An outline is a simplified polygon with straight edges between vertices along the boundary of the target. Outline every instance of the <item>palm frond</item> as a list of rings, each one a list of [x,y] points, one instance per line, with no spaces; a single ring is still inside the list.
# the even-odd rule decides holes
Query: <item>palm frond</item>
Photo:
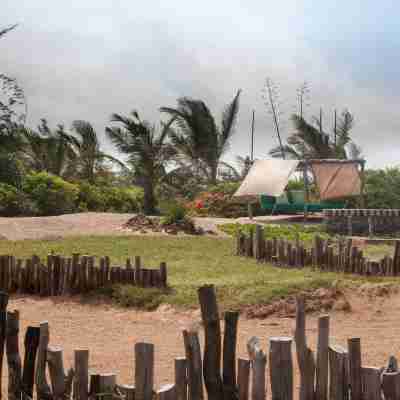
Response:
[[[222,153],[227,147],[229,139],[231,138],[234,132],[234,128],[236,123],[237,117],[239,110],[239,101],[241,90],[239,90],[231,103],[227,105],[223,113],[222,118],[222,127],[219,142],[220,153]]]

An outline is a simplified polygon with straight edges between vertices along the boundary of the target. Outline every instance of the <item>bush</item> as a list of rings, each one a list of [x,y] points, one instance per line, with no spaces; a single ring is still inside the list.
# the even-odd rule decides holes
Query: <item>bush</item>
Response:
[[[176,202],[165,202],[161,207],[161,211],[163,215],[161,219],[161,225],[170,225],[181,222],[185,221],[187,217],[187,209],[183,205]]]
[[[0,183],[4,183],[15,187],[21,189],[22,185],[23,175],[23,167],[21,162],[17,158],[15,154],[0,153]]]
[[[24,193],[13,186],[4,183],[0,183],[0,216],[11,217],[21,215],[32,215],[36,214],[36,210],[34,205],[25,193]]]
[[[23,187],[24,192],[29,195],[31,199],[36,205],[40,215],[56,215],[70,213],[76,211],[76,204],[79,193],[79,187],[76,185],[65,181],[61,178],[44,172],[27,175]]]

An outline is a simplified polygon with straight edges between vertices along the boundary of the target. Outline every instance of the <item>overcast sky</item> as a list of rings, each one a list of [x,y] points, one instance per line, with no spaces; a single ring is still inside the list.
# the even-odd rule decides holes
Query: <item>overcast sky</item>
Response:
[[[355,115],[354,140],[361,145],[370,167],[380,167],[400,164],[400,107],[399,103],[400,27],[400,7],[395,0],[297,0],[240,0],[172,0],[148,1],[126,0],[1,0],[0,28],[18,22],[18,28],[0,40],[0,71],[17,78],[27,95],[29,108],[29,124],[35,127],[43,116],[52,124],[64,123],[68,128],[74,119],[86,119],[95,125],[106,148],[111,149],[104,136],[104,129],[112,112],[127,113],[135,108],[145,118],[155,122],[160,121],[159,106],[175,106],[177,97],[188,96],[204,100],[219,120],[224,105],[231,100],[239,87],[243,90],[236,133],[226,160],[231,161],[236,155],[248,155],[251,112],[255,108],[256,157],[266,157],[269,149],[277,144],[271,118],[263,102],[262,89],[267,76],[279,86],[283,136],[287,137],[292,130],[288,120],[296,105],[296,88],[305,80],[309,82],[311,91],[306,116],[317,115],[320,105],[324,110],[323,119],[327,131],[333,124],[333,110],[347,108]]]

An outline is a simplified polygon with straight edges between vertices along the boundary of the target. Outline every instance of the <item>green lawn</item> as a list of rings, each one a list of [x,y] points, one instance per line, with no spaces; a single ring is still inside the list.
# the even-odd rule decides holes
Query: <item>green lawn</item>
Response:
[[[267,303],[272,299],[302,290],[326,286],[339,279],[356,284],[363,282],[363,278],[339,274],[314,272],[308,269],[301,270],[276,268],[265,264],[258,264],[252,259],[237,257],[233,255],[234,242],[231,238],[223,239],[204,237],[148,237],[138,236],[102,237],[95,236],[70,238],[58,241],[0,241],[0,254],[12,254],[22,258],[34,254],[45,256],[52,251],[59,254],[70,255],[74,252],[99,256],[110,255],[112,264],[123,263],[127,257],[142,256],[145,267],[158,267],[160,261],[166,261],[168,265],[168,280],[172,290],[166,294],[161,294],[156,291],[152,292],[147,289],[118,288],[118,294],[114,288],[114,296],[123,303],[144,305],[153,298],[157,298],[156,304],[162,301],[178,306],[189,307],[198,306],[196,289],[202,284],[211,283],[216,285],[220,303],[223,308],[240,308],[248,304]],[[125,301],[129,296],[140,297],[143,302]],[[147,299],[141,298],[147,294]]]

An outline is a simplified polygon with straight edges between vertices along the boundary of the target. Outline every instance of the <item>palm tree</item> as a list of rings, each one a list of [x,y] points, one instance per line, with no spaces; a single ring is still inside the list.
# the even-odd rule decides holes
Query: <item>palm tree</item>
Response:
[[[270,150],[269,154],[273,157],[282,157],[282,150],[286,158],[297,159],[313,159],[336,158],[343,159],[351,157],[351,153],[355,145],[350,136],[350,130],[352,129],[354,121],[353,117],[346,109],[342,114],[341,118],[339,118],[336,130],[336,134],[333,141],[332,136],[324,132],[318,124],[318,120],[316,126],[307,122],[304,118],[296,114],[291,117],[296,131],[288,137],[286,145],[276,147]]]
[[[38,172],[43,171],[65,178],[73,176],[75,172],[76,162],[77,157],[71,144],[72,140],[71,136],[65,132],[63,125],[58,125],[56,130],[51,130],[48,125],[46,120],[42,119],[37,131],[25,128],[23,129],[24,143],[21,148],[22,158],[26,165],[31,169]]]
[[[167,163],[172,160],[176,153],[172,147],[167,141],[173,119],[167,124],[161,124],[161,131],[157,132],[156,127],[148,122],[140,119],[137,111],[133,111],[129,116],[123,116],[119,114],[113,114],[110,121],[118,124],[122,126],[107,127],[106,132],[107,136],[120,152],[126,154],[128,157],[127,163],[134,169],[134,174],[138,184],[142,186],[144,190],[144,212],[147,214],[154,214],[156,205],[155,190],[156,186],[166,174],[165,168]]]
[[[217,127],[215,120],[206,104],[202,101],[185,97],[178,99],[178,108],[162,107],[159,111],[169,114],[176,130],[171,129],[170,136],[172,143],[180,154],[182,160],[188,168],[194,168],[196,172],[204,177],[210,183],[215,184],[217,180],[218,168],[222,157],[228,148],[230,140],[233,134],[239,109],[239,99],[241,91],[239,89],[231,103],[226,106],[222,116],[221,126]]]
[[[70,137],[70,142],[75,150],[77,162],[77,167],[81,178],[86,180],[90,183],[94,183],[96,170],[100,169],[105,162],[108,161],[121,165],[121,162],[113,157],[101,151],[100,145],[96,131],[89,122],[81,120],[75,120],[72,125],[73,130],[77,137],[74,136]]]

